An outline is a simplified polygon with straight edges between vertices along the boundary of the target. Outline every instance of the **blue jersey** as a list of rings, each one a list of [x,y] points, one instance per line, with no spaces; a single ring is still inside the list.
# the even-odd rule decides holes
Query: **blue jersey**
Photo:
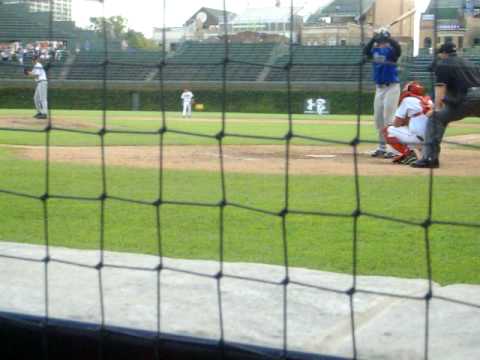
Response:
[[[399,83],[398,69],[397,67],[395,50],[390,47],[373,47],[371,52],[373,59],[373,79],[375,83],[379,85],[395,83]]]

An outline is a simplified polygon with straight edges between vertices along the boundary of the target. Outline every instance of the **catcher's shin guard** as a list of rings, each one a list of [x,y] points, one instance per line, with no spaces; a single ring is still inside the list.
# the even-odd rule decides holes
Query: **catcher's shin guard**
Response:
[[[382,131],[382,133],[384,137],[387,144],[388,144],[402,155],[404,155],[408,154],[411,150],[408,146],[402,143],[398,140],[398,138],[391,136],[388,135],[388,127],[385,127]]]

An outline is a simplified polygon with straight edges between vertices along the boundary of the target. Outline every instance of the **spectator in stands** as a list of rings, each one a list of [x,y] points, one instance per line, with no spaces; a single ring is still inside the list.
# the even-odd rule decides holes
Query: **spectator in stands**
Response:
[[[422,159],[412,164],[413,167],[422,168],[439,168],[439,161],[440,145],[447,127],[450,122],[460,120],[468,116],[480,117],[480,68],[472,63],[457,56],[456,47],[454,43],[446,42],[439,48],[438,52],[439,60],[433,65],[432,70],[434,71],[436,80],[435,89],[435,110],[427,114],[433,118],[428,122],[425,137],[425,145],[423,149]]]
[[[183,105],[182,117],[191,117],[192,111],[192,104],[194,96],[192,92],[188,89],[184,89],[183,93],[181,94],[181,98]]]
[[[44,60],[49,60],[50,57],[49,52],[47,48],[43,48],[45,49],[41,49],[40,54],[40,59],[46,61]]]
[[[24,63],[24,53],[22,48],[20,47],[19,47],[16,52],[16,59],[22,66]]]
[[[8,49],[3,48],[1,51],[0,55],[2,59],[2,61],[8,61],[9,59],[9,51],[6,50]]]
[[[398,74],[397,62],[401,55],[401,48],[398,42],[392,38],[389,32],[385,29],[379,29],[374,35],[364,48],[364,55],[373,62],[373,78],[376,84],[376,88],[374,104],[374,115],[375,123],[378,133],[378,139],[379,143],[377,149],[371,152],[372,157],[392,158],[397,155],[393,152],[387,150],[382,130],[393,121],[400,95],[400,82]]]
[[[26,59],[28,55],[28,49],[25,49],[25,47],[22,51],[21,58],[22,56],[22,64],[24,64]]]
[[[65,52],[63,44],[60,44],[56,50],[55,49],[54,56],[54,60],[57,61],[61,61],[63,58],[64,52]]]

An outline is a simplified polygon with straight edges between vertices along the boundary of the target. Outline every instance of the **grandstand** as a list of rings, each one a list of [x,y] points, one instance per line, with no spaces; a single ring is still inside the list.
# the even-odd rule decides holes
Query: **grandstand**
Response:
[[[317,47],[295,46],[293,59],[294,65],[292,73],[294,81],[355,81],[358,77],[358,64],[361,59],[360,47]],[[256,81],[261,80],[262,73],[266,73],[265,81],[285,81],[283,68],[289,60],[288,50],[277,44],[230,44],[229,49],[229,62],[227,66],[227,80],[232,81]],[[165,81],[220,81],[222,77],[222,66],[225,55],[225,49],[224,44],[218,43],[214,44],[186,43],[175,53],[166,58],[166,62],[162,74]],[[109,80],[134,80],[138,81],[153,80],[159,80],[161,75],[156,69],[161,60],[161,54],[157,52],[138,51],[132,52],[118,51],[108,53],[109,71],[107,75]],[[68,74],[67,79],[99,80],[103,78],[103,64],[105,57],[104,52],[79,52]],[[370,68],[365,66],[365,77],[369,77]],[[273,69],[269,69],[269,65],[274,65]],[[314,65],[324,65],[319,67]]]
[[[49,78],[53,80],[103,80],[105,59],[108,63],[106,76],[109,81],[159,81],[162,75],[164,81],[217,82],[222,80],[223,64],[225,56],[225,43],[206,43],[186,42],[176,52],[168,53],[161,71],[162,53],[158,51],[139,50],[121,51],[122,50],[66,52],[62,59],[53,63],[49,72]],[[269,43],[258,43],[254,44],[232,43],[228,45],[227,81],[232,82],[286,82],[286,68],[291,56],[292,64],[290,71],[291,81],[300,83],[329,82],[350,83],[358,81],[362,56],[361,46],[314,46],[292,45],[292,56],[288,45]],[[432,55],[421,52],[417,57],[406,57],[402,59],[401,70],[403,80],[417,80],[429,83],[431,79],[430,66],[433,59]],[[0,79],[17,80],[24,79],[22,65],[16,61],[2,62],[0,64]],[[471,49],[465,49],[463,56],[475,63],[480,64],[480,53]],[[363,66],[363,78],[369,82],[371,76],[371,68],[368,63]],[[28,66],[31,62],[29,55],[24,63]]]
[[[106,76],[109,81],[160,81],[203,82],[220,82],[223,78],[225,51],[225,43],[221,41],[216,43],[202,42],[185,42],[174,52],[168,53],[166,58],[162,60],[162,51],[122,50],[119,39],[109,39],[108,53],[104,52],[102,34],[94,31],[76,28],[74,23],[66,21],[53,21],[51,30],[49,14],[45,12],[30,13],[26,4],[4,4],[0,3],[0,42],[9,43],[28,43],[47,40],[60,41],[66,45],[67,50],[61,60],[54,62],[49,73],[49,78],[53,80],[101,80],[104,76],[104,65],[108,63]],[[228,46],[228,60],[226,68],[226,80],[230,82],[256,82],[277,83],[286,81],[286,65],[292,60],[290,71],[290,80],[298,83],[333,82],[349,84],[357,81],[360,75],[360,64],[362,57],[360,46],[311,46],[293,45],[291,55],[289,46],[278,43],[240,43],[230,42]],[[432,78],[429,69],[433,56],[422,52],[418,57],[403,57],[401,66],[402,80],[413,79],[428,82]],[[0,64],[0,79],[15,80],[23,79],[23,66],[16,61],[2,62]],[[465,49],[464,56],[480,64],[480,53]],[[363,78],[369,81],[371,77],[371,67],[366,63],[363,67]],[[354,8],[341,7],[342,14],[346,16],[356,12]],[[84,43],[89,43],[89,51],[81,47]],[[334,4],[351,4],[342,0]],[[371,5],[371,0],[365,1],[366,8]],[[31,60],[27,57],[25,64],[29,65]]]
[[[108,80],[119,81],[142,81],[159,80],[162,75],[164,81],[221,81],[225,54],[225,45],[221,43],[206,44],[189,42],[180,47],[178,51],[167,56],[163,70],[159,72],[159,65],[162,59],[161,53],[150,51],[108,51]],[[359,74],[359,63],[362,59],[360,47],[301,46],[296,44],[293,49],[292,81],[305,82],[328,82],[332,81],[345,82],[357,81]],[[285,81],[285,66],[290,59],[289,47],[279,44],[229,44],[229,51],[227,69],[227,81],[265,81],[270,82]],[[96,51],[82,51],[64,63],[68,67],[66,80],[103,80],[103,66],[105,59],[105,53]],[[364,79],[370,79],[370,66],[364,66]],[[58,65],[55,69],[59,74]]]
[[[11,80],[12,79],[21,79],[25,77],[23,71],[23,66],[19,64],[15,63],[10,63],[12,62],[6,63],[0,60],[0,80],[5,79]]]
[[[47,39],[60,41],[66,45],[65,56],[53,63],[49,72],[49,78],[53,80],[72,81],[85,80],[102,80],[104,76],[104,65],[108,63],[106,76],[109,81],[126,81],[153,82],[161,80],[172,82],[220,82],[223,78],[225,51],[225,43],[221,41],[216,43],[202,42],[185,42],[175,52],[169,53],[164,60],[160,51],[135,50],[120,50],[121,46],[118,40],[110,39],[108,52],[104,52],[102,36],[97,32],[76,28],[74,23],[54,21],[50,30],[48,13],[30,13],[24,4],[7,5],[0,3],[0,42],[26,44]],[[290,56],[290,46],[278,43],[237,43],[233,42],[228,44],[228,60],[226,68],[226,81],[233,82],[278,83],[286,81],[286,65],[292,60],[289,79],[293,82],[306,83],[326,82],[351,84],[356,82],[360,76],[361,48],[357,46],[311,46],[293,45]],[[415,79],[428,83],[431,78],[429,67],[433,56],[422,52],[419,56],[402,58],[402,80]],[[0,62],[0,80],[24,80],[22,63],[14,61]],[[480,63],[480,53],[465,48],[464,56],[476,63]],[[368,82],[371,77],[371,69],[368,63],[363,68],[363,78]],[[89,43],[90,50],[82,49],[81,44]],[[30,53],[25,60],[26,67],[30,64]]]
[[[405,65],[406,79],[411,80],[416,80],[424,82],[428,84],[432,79],[430,69],[433,59],[433,55],[423,54],[419,54],[418,56],[409,58],[405,60]],[[480,54],[475,52],[471,50],[465,49],[464,53],[462,57],[476,64],[480,65]]]
[[[152,51],[134,51],[130,52],[124,51],[110,51],[107,58],[108,62],[108,69],[107,78],[110,80],[125,80],[138,81],[147,80],[149,75],[156,69],[161,59],[161,53]],[[98,80],[103,79],[104,70],[103,70],[106,57],[105,52],[99,51],[83,51],[73,56],[66,78],[68,80]]]
[[[360,70],[359,64],[362,60],[362,49],[358,46],[303,46],[297,45],[293,47],[292,59],[291,78],[293,81],[306,82],[338,81],[347,82],[355,82],[359,80]],[[276,59],[275,66],[267,77],[267,81],[285,81],[286,71],[283,69],[290,59],[290,55],[288,53]],[[365,79],[370,79],[371,70],[370,66],[363,66],[363,74]]]
[[[223,43],[208,44],[187,42],[174,53],[166,57],[162,73],[158,70],[162,59],[162,53],[150,51],[108,51],[108,59],[109,63],[107,76],[109,80],[127,80],[138,81],[159,80],[161,75],[166,81],[220,81],[222,77],[222,66],[225,56],[225,47]],[[229,49],[229,64],[227,68],[227,80],[232,81],[256,81],[259,76],[269,62],[276,44],[230,44]],[[66,79],[73,80],[99,80],[103,78],[103,64],[105,60],[105,52],[84,51],[74,55],[75,59],[72,63]]]
[[[104,76],[104,63],[108,62],[106,77],[110,81],[159,81],[162,75],[164,81],[217,82],[222,80],[223,64],[225,56],[225,45],[221,43],[202,43],[186,42],[175,53],[168,53],[161,71],[162,53],[158,51],[137,50],[133,51],[83,51],[66,53],[62,60],[53,63],[49,73],[49,79],[72,80],[102,80]],[[350,83],[358,81],[360,74],[360,63],[363,59],[361,47],[357,46],[311,46],[293,45],[292,53],[291,81],[304,83],[323,82],[335,82]],[[286,66],[290,60],[290,47],[280,44],[248,44],[234,43],[229,45],[229,50],[226,77],[229,82],[286,82]],[[421,55],[414,58],[405,58],[401,67],[405,69],[404,79],[414,78],[425,81],[431,77],[428,69],[433,57],[426,55]],[[0,79],[19,79],[23,77],[22,66],[14,63],[0,63]],[[363,66],[363,78],[369,82],[371,76],[371,68],[368,63]],[[467,56],[475,62],[480,62],[480,55],[473,53]]]
[[[61,41],[67,45],[66,56],[52,64],[48,75],[51,80],[74,81],[83,80],[92,81],[101,80],[105,77],[110,81],[128,81],[153,82],[161,80],[172,82],[222,82],[226,49],[224,42],[211,43],[207,42],[185,42],[175,52],[169,53],[164,60],[160,51],[134,50],[122,50],[118,40],[110,39],[108,53],[103,50],[101,33],[79,29],[71,22],[52,22],[52,32],[49,28],[48,13],[30,13],[24,4],[6,5],[0,4],[0,41],[28,43],[48,39]],[[291,81],[304,83],[327,82],[352,83],[358,80],[360,73],[361,50],[359,46],[309,46],[293,45]],[[290,60],[290,46],[278,43],[240,43],[230,42],[228,46],[228,60],[226,68],[226,80],[230,82],[255,82],[278,83],[286,80],[285,66]],[[24,79],[21,64],[16,61],[0,64],[0,79],[17,80]],[[363,67],[365,79],[370,79],[371,67],[367,65]],[[26,58],[25,65],[30,65],[30,59]],[[104,70],[104,64],[108,64],[106,74]],[[423,65],[414,65],[420,69]],[[88,43],[88,48],[81,45]]]
[[[225,44],[221,43],[206,44],[198,43],[186,43],[177,50],[177,52],[167,60],[167,66],[164,68],[163,75],[164,80],[210,81],[220,81],[222,78],[222,66],[225,56]],[[273,55],[276,44],[229,44],[228,50],[227,81],[256,81],[259,77],[264,69],[265,65],[269,64]],[[159,79],[160,73],[155,78]]]
[[[48,13],[30,13],[27,5],[22,3],[9,5],[0,3],[0,42],[23,41],[35,41],[48,39],[53,40],[69,41],[74,35],[74,26],[72,22],[55,22],[51,32],[49,26]]]

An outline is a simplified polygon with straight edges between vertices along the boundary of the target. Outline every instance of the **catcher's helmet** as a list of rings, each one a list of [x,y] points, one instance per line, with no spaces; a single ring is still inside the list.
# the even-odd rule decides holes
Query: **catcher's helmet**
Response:
[[[413,81],[406,83],[403,89],[404,94],[405,93],[409,93],[414,95],[421,96],[425,95],[425,89],[422,84],[416,81]]]

